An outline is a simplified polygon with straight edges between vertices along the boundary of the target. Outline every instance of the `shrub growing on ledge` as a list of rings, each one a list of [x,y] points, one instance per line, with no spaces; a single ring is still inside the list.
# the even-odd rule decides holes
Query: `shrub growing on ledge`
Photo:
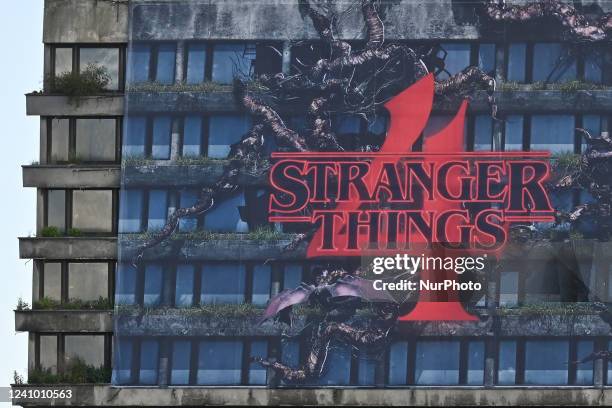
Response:
[[[94,64],[88,64],[82,72],[66,72],[54,77],[50,80],[52,92],[59,93],[72,97],[87,95],[94,95],[105,91],[111,79],[105,68]]]
[[[80,229],[76,228],[69,228],[67,232],[68,237],[69,236],[76,237],[82,236],[82,233]]]
[[[52,226],[47,226],[42,229],[41,234],[44,237],[58,237],[62,236],[62,235],[58,227]]]
[[[86,383],[109,383],[111,378],[111,370],[103,367],[96,367],[87,364],[79,358],[75,358],[66,365],[63,373],[53,374],[50,369],[34,369],[29,373],[28,380],[28,384],[46,384],[69,383],[75,384]]]
[[[78,299],[71,299],[67,302],[62,303],[56,300],[45,297],[33,302],[33,309],[38,310],[108,310],[112,309],[112,304],[108,298],[100,297],[94,301],[85,301]]]
[[[20,297],[17,302],[16,309],[17,310],[19,311],[26,310],[29,308],[29,304],[26,302]]]

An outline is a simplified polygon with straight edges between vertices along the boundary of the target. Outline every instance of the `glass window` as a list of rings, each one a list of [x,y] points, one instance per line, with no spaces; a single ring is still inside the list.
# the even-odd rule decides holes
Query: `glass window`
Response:
[[[488,74],[494,74],[495,68],[496,55],[496,51],[495,44],[480,44],[478,54],[478,67],[483,71]]]
[[[446,52],[446,57],[444,61],[446,72],[442,72],[438,75],[438,79],[446,79],[450,76],[457,74],[470,65],[470,59],[471,49],[470,44],[464,43],[446,43],[441,46]],[[443,53],[438,55],[443,56]]]
[[[190,307],[193,303],[194,281],[194,265],[181,264],[177,266],[176,277],[175,300],[175,305],[181,307]]]
[[[588,362],[577,364],[576,373],[576,385],[593,385],[593,361],[588,361]],[[594,350],[594,342],[591,340],[578,340],[577,343],[577,360],[579,361],[592,354]]]
[[[53,335],[41,335],[39,340],[40,354],[40,368],[44,370],[50,370],[51,373],[57,373],[57,358],[58,354],[57,340],[58,342],[57,336]]]
[[[59,77],[61,74],[70,73],[72,72],[72,67],[73,63],[72,58],[73,52],[72,48],[55,48],[54,75]]]
[[[131,305],[136,304],[136,286],[137,270],[130,264],[124,263],[120,263],[117,269],[115,301],[116,304],[124,304]]]
[[[73,190],[72,217],[72,226],[84,232],[111,232],[113,225],[112,207],[113,207],[112,190]]]
[[[377,358],[373,356],[368,355],[367,351],[360,350],[359,354],[358,369],[358,385],[375,385],[375,374],[376,364]]]
[[[516,366],[516,341],[511,341],[508,340],[499,342],[498,380],[498,385],[511,385],[515,384]]]
[[[133,43],[130,52],[130,83],[137,83],[146,82],[149,80],[150,60],[151,53],[150,46],[146,44],[137,44]]]
[[[227,262],[228,263],[213,263],[204,265],[202,271],[201,286],[202,290],[201,297],[201,303],[244,303],[245,279],[245,268],[243,264]]]
[[[170,147],[172,128],[172,118],[168,116],[163,116],[161,117],[156,117],[153,122],[153,127],[152,154],[152,158],[157,159],[170,159]]]
[[[190,365],[191,347],[191,342],[185,340],[173,341],[172,359],[172,363],[170,379],[170,383],[173,385],[185,385],[189,384]]]
[[[298,287],[302,281],[302,271],[303,267],[299,264],[287,264],[284,268],[284,276],[283,289],[292,289]]]
[[[531,150],[548,150],[555,153],[562,152],[574,152],[574,146],[575,122],[573,115],[533,115],[531,123]]]
[[[522,43],[513,43],[508,46],[508,57],[507,80],[517,82],[525,82],[526,66],[526,44]]]
[[[184,190],[180,192],[180,207],[183,208],[193,206],[198,200],[199,195],[197,191],[189,190]],[[179,220],[179,227],[180,231],[193,231],[197,229],[198,223],[198,216],[192,217],[184,217]]]
[[[175,55],[176,53],[176,48],[174,44],[160,44],[158,49],[156,73],[156,82],[163,84],[171,84],[174,82],[176,59]]]
[[[391,344],[389,352],[389,385],[404,385],[407,381],[407,368],[408,346],[407,342],[401,341],[403,342],[396,342]]]
[[[51,119],[51,126],[50,161],[57,162],[67,161],[70,159],[69,148],[69,119]]]
[[[93,301],[102,298],[108,299],[108,275],[109,267],[108,263],[98,262],[96,263],[91,262],[87,263],[68,263],[68,299],[80,299],[86,301]]]
[[[458,341],[418,341],[416,347],[415,378],[415,384],[426,385],[447,385],[458,384],[459,380],[459,359],[460,345]]]
[[[485,347],[484,341],[470,341],[468,344],[468,358],[467,381],[467,385],[482,385],[484,381]]]
[[[590,136],[599,137],[601,133],[601,115],[583,115],[583,128],[588,131],[592,135]],[[586,140],[584,134],[580,133],[581,137],[581,152],[585,151],[587,147]]]
[[[337,343],[332,343],[329,349],[323,374],[318,380],[317,383],[321,385],[348,385],[350,381],[351,351],[349,346]]]
[[[361,121],[360,117],[355,115],[340,115],[334,120],[332,128],[334,132],[338,134],[356,134],[360,133],[360,129]]]
[[[146,118],[142,117],[129,117],[126,122],[126,130],[123,145],[123,149],[122,154],[124,159],[132,157],[142,157],[145,153],[145,145],[147,124]]]
[[[252,361],[249,366],[249,378],[248,382],[252,385],[262,385],[266,384],[267,380],[267,370],[258,363]],[[268,341],[264,340],[256,340],[251,342],[250,347],[250,357],[253,358],[254,357],[267,358]]]
[[[62,281],[61,263],[57,262],[46,262],[44,265],[43,293],[44,297],[59,301],[61,300],[61,279]]]
[[[602,54],[598,53],[592,53],[585,57],[584,64],[584,78],[586,82],[601,83],[603,80],[603,72],[602,68],[604,65],[604,59]]]
[[[531,384],[548,385],[567,384],[568,378],[569,342],[564,340],[548,340],[544,341],[532,340],[525,341],[525,384]]]
[[[607,384],[610,385],[612,384],[612,364],[608,359],[607,366]],[[608,348],[606,349],[611,350],[612,348],[612,340],[608,342]]]
[[[133,350],[132,345],[132,339],[128,338],[116,338],[115,345],[113,352],[114,358],[112,384],[129,384],[132,382],[131,373]]]
[[[79,52],[80,58],[80,68],[82,73],[88,66],[92,65],[104,68],[106,72],[109,76],[110,80],[107,86],[108,90],[119,90],[119,48],[80,48]]]
[[[116,119],[103,119],[93,118],[91,119],[76,119],[76,157],[81,160],[88,161],[114,161],[116,158]]]
[[[283,340],[281,344],[281,362],[286,365],[292,367],[297,367],[300,363],[300,346],[298,341],[294,340]],[[287,384],[287,382],[283,380],[280,381],[284,384]]]
[[[197,385],[237,385],[241,383],[242,349],[242,342],[235,340],[215,340],[211,341],[202,341],[199,347],[197,381]]]
[[[505,136],[504,151],[514,151],[523,150],[523,133],[524,119],[522,115],[508,115],[505,122]]]
[[[533,53],[533,81],[554,82],[559,82],[576,79],[576,61],[569,53],[568,49],[559,43],[535,43]]]
[[[145,266],[144,289],[144,298],[143,302],[144,306],[155,306],[161,303],[163,280],[163,269],[161,265],[155,264],[149,264]]]
[[[215,115],[210,117],[209,126],[209,135],[208,156],[212,158],[226,158],[229,154],[231,145],[241,140],[243,136],[247,133],[251,126],[251,119],[243,115]]]
[[[165,190],[151,190],[149,193],[148,218],[148,230],[159,230],[165,225],[168,211],[168,192]]]
[[[500,306],[508,306],[506,307],[516,306],[518,302],[518,292],[519,272],[513,271],[502,271],[500,274],[500,293],[499,302]]]
[[[260,265],[254,265],[253,277],[252,303],[256,305],[266,305],[270,296],[271,274],[271,269],[270,265]]]
[[[248,232],[248,226],[246,222],[241,219],[239,208],[245,205],[244,197],[243,193],[223,201],[205,214],[205,227],[207,231],[222,232]]]
[[[88,365],[95,367],[100,367],[104,366],[104,335],[65,335],[65,353],[66,363],[69,364],[79,359]]]
[[[202,116],[187,116],[184,120],[184,130],[182,151],[182,155],[186,157],[193,156],[201,156],[202,134]]]
[[[131,190],[123,189],[119,191],[121,192],[120,202],[119,233],[130,233],[139,232],[141,229],[141,223],[143,204],[143,190]]]
[[[475,115],[474,138],[474,151],[491,151],[492,149],[493,120],[490,115]]]
[[[382,114],[377,114],[376,118],[372,122],[368,124],[368,131],[376,135],[382,135],[386,133],[387,128],[388,124],[388,117]]]
[[[57,227],[60,231],[64,231],[66,227],[66,194],[65,190],[47,190],[47,226],[52,226]]]
[[[213,60],[212,81],[220,83],[229,84],[233,82],[234,77],[238,77],[243,79],[250,78],[254,72],[253,64],[255,60],[256,54],[255,46],[247,44],[215,44],[213,51]]]
[[[195,84],[203,82],[205,79],[206,55],[206,44],[191,44],[188,46],[187,69],[186,80],[188,84]]]
[[[139,382],[140,384],[151,385],[156,384],[158,375],[158,361],[159,345],[156,340],[147,339],[142,341],[140,351],[140,359]]]

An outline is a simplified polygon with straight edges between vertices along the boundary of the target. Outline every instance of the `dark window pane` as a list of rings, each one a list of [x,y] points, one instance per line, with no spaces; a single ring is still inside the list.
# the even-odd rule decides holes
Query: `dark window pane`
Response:
[[[524,120],[522,115],[508,115],[505,124],[505,138],[504,151],[512,151],[523,150],[523,120]]]
[[[581,385],[593,385],[593,361],[588,361],[588,362],[577,364],[576,373],[576,384]],[[594,342],[591,340],[578,340],[577,343],[577,360],[581,360],[590,355],[594,350]]]
[[[77,119],[76,124],[76,155],[80,160],[89,161],[114,161],[116,154],[116,119]]]
[[[519,272],[513,271],[502,271],[500,275],[500,291],[499,302],[500,306],[515,306],[518,302],[518,288]]]
[[[209,131],[209,137],[208,156],[212,158],[225,158],[229,155],[231,145],[241,140],[242,136],[244,136],[251,127],[251,120],[248,116],[234,115],[216,115],[210,117]]]
[[[603,80],[603,72],[602,68],[604,65],[604,60],[603,55],[599,54],[590,54],[585,58],[584,67],[584,77],[585,81],[595,83],[601,83]]]
[[[468,360],[467,383],[469,385],[482,385],[484,381],[485,344],[484,341],[470,341],[468,344]]]
[[[243,264],[226,262],[228,263],[208,264],[203,266],[201,286],[202,290],[201,299],[201,303],[244,303],[245,279],[245,268]]]
[[[132,340],[131,338],[116,338],[115,342],[115,346],[113,351],[114,359],[112,379],[112,383],[120,385],[124,384],[128,384],[132,383],[131,372],[133,353]]]
[[[197,191],[180,191],[180,206],[183,208],[193,206],[197,202],[199,194]],[[186,217],[180,219],[179,224],[179,229],[184,232],[187,231],[192,231],[197,229],[198,221],[198,217]]]
[[[361,121],[360,117],[353,115],[341,115],[336,118],[332,126],[334,132],[338,134],[358,134],[360,131],[360,127]]]
[[[391,344],[389,352],[389,385],[404,385],[407,381],[407,367],[408,347],[408,343],[404,341]]]
[[[142,157],[145,153],[146,127],[146,118],[142,117],[129,117],[127,121],[122,154],[124,159],[132,157]]]
[[[255,362],[251,362],[249,366],[249,378],[248,382],[252,385],[262,385],[266,384],[267,380],[267,370],[259,364]],[[250,347],[250,357],[254,357],[267,358],[268,341],[264,340],[257,340],[251,342]]]
[[[338,343],[332,343],[326,358],[326,366],[323,375],[318,379],[317,383],[321,385],[349,385],[350,379],[351,352],[349,346]]]
[[[44,273],[43,292],[43,296],[57,301],[61,301],[61,263],[55,262],[46,262],[44,265]]]
[[[479,44],[478,63],[478,67],[483,71],[488,74],[493,74],[495,70],[495,55],[496,51],[495,44]]]
[[[533,81],[556,82],[562,82],[576,78],[576,63],[575,58],[569,55],[569,51],[561,44],[557,43],[539,43],[534,45],[533,72]]]
[[[143,192],[140,190],[128,190],[122,189],[120,196],[120,206],[119,229],[119,233],[128,233],[139,232],[141,229],[141,223],[143,203]]]
[[[202,116],[187,116],[184,121],[184,133],[183,142],[182,155],[186,157],[191,156],[198,156],[201,154],[202,134]]]
[[[601,132],[601,115],[583,115],[583,128],[588,131],[592,135],[590,136],[599,137]],[[585,135],[581,133],[581,151],[584,152],[587,148]]]
[[[156,384],[158,373],[158,361],[159,345],[156,340],[147,339],[142,341],[140,352],[140,361],[139,384],[150,385]]]
[[[574,143],[575,125],[574,116],[570,115],[533,115],[531,123],[531,150],[537,151],[540,150],[548,150],[555,153],[562,152],[574,152]]]
[[[386,116],[378,114],[376,117],[372,122],[368,124],[368,131],[374,134],[378,135],[382,135],[386,133],[388,124],[388,119]]]
[[[198,368],[197,377],[197,384],[202,385],[239,385],[241,381],[242,349],[242,342],[235,340],[216,341],[204,341],[200,343]]]
[[[145,266],[144,289],[144,306],[155,306],[161,303],[163,280],[163,270],[161,265],[154,264],[150,264]]]
[[[203,82],[205,79],[206,53],[206,44],[190,44],[188,50],[188,54],[187,71],[186,80],[188,84],[195,84]]]
[[[368,355],[365,351],[359,351],[358,374],[358,385],[375,385],[375,371],[377,359],[373,356]]]
[[[65,190],[47,190],[47,226],[52,226],[56,227],[60,229],[60,231],[64,231],[66,227],[65,215],[66,209],[66,201],[65,199],[66,195]]]
[[[493,119],[488,115],[478,115],[475,117],[474,140],[474,151],[492,151],[492,145]]]
[[[120,263],[117,268],[115,302],[117,305],[124,304],[131,305],[136,303],[136,283],[137,271],[131,264],[125,263]]]
[[[86,364],[96,367],[100,367],[104,366],[104,335],[65,335],[65,360],[68,365],[74,363],[78,360],[82,361]]]
[[[131,50],[129,58],[130,60],[130,83],[137,83],[149,81],[149,77],[151,49],[150,45],[142,44],[133,44]]]
[[[498,379],[498,385],[511,385],[515,384],[516,364],[516,341],[501,341],[499,345]]]
[[[171,84],[174,82],[176,58],[175,59],[176,48],[174,44],[160,44],[158,50],[157,58],[156,81],[162,84]]]
[[[206,230],[218,232],[248,232],[248,224],[240,218],[239,207],[244,206],[245,205],[243,193],[231,198],[223,201],[207,213],[205,217],[205,226]]]
[[[446,51],[447,55],[444,61],[446,72],[442,72],[438,75],[438,79],[446,79],[450,76],[458,73],[470,65],[470,58],[471,50],[470,44],[458,43],[447,43],[442,45],[442,48]],[[442,56],[443,52],[438,55]]]
[[[151,190],[149,193],[148,224],[148,230],[159,230],[165,225],[168,208],[168,192],[165,190]]]
[[[58,356],[57,341],[58,341],[57,336],[53,335],[41,335],[39,344],[40,350],[40,368],[49,370],[53,373],[57,373],[57,360]]]
[[[554,340],[540,341],[537,340],[533,341],[526,341],[525,346],[525,384],[556,385],[567,384],[568,378],[569,342],[564,340]]]
[[[109,76],[110,80],[106,88],[109,90],[119,90],[119,48],[81,48],[79,52],[80,58],[80,67],[81,71],[85,70],[88,66],[95,66],[102,67]]]
[[[418,341],[416,348],[415,377],[416,384],[429,385],[447,385],[458,384],[459,378],[459,341]]]
[[[253,73],[253,68],[252,63],[255,59],[256,53],[254,45],[240,44],[218,44],[214,46],[213,55],[213,62],[212,81],[227,84],[231,84],[235,76],[243,79],[250,78]]]
[[[60,162],[69,160],[69,119],[52,119],[51,124],[51,129],[50,158],[51,162]]]
[[[610,385],[612,384],[612,364],[609,360],[607,363],[607,384]],[[612,350],[612,340],[608,341],[608,346],[607,350]]]
[[[165,116],[163,117],[155,117],[153,124],[152,158],[157,159],[170,159],[170,145],[172,126],[172,118]]]
[[[525,82],[526,66],[526,44],[522,43],[511,43],[508,48],[508,65],[507,80],[510,81],[521,82]]]
[[[292,289],[298,287],[302,281],[302,273],[303,267],[299,264],[287,264],[284,268],[284,276],[283,289]]]
[[[295,340],[290,340],[281,342],[281,361],[286,365],[291,367],[295,367],[299,365],[300,361],[300,349],[299,342]],[[285,380],[281,380],[282,384],[286,384]]]
[[[270,265],[255,265],[253,272],[253,282],[252,303],[256,305],[265,305],[268,301],[270,296],[271,274],[271,269]]]
[[[105,262],[78,262],[78,263],[68,263],[68,299],[78,299],[86,301],[94,301],[100,298],[108,298],[108,275],[109,265]]]
[[[190,307],[193,303],[194,279],[194,266],[186,264],[177,265],[176,278],[175,305],[179,307]]]
[[[113,201],[112,190],[76,190],[72,192],[72,226],[84,232],[103,233],[111,233],[113,226],[113,218],[112,213]]]
[[[72,48],[55,48],[55,59],[54,72],[55,76],[60,76],[61,74],[70,73],[72,72]]]
[[[190,360],[191,352],[191,341],[182,340],[173,342],[172,359],[172,363],[170,379],[170,383],[174,385],[187,385],[189,382]]]

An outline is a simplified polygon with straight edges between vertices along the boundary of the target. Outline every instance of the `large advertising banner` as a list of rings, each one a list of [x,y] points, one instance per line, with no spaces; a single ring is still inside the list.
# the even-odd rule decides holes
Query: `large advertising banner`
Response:
[[[578,52],[573,41],[529,40],[505,24],[520,9],[489,5],[478,17],[486,29],[466,42],[407,35],[406,12],[421,7],[415,2],[344,2],[131,1],[119,219],[119,262],[116,279],[112,383],[116,386],[265,386],[269,387],[463,385],[593,385],[593,360],[607,357],[612,314],[607,310],[610,297],[612,141],[608,132],[608,117],[582,103],[564,103],[564,92],[596,88],[609,81],[605,68],[611,47],[593,41]],[[443,13],[447,2],[433,2],[432,12]]]

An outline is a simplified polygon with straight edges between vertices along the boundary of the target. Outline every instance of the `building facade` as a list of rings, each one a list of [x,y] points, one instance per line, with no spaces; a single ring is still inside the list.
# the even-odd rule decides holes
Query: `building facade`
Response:
[[[243,175],[238,192],[203,215],[181,219],[174,237],[145,252],[138,264],[133,262],[140,246],[163,227],[175,209],[194,205],[203,186],[212,186],[222,173],[232,146],[250,129],[254,121],[235,100],[231,85],[237,75],[248,81],[262,74],[291,73],[321,57],[320,37],[295,1],[181,1],[46,0],[44,17],[45,89],[27,96],[27,115],[40,116],[40,162],[23,167],[24,186],[38,189],[37,237],[20,238],[20,257],[33,260],[33,308],[15,311],[16,330],[29,332],[29,382],[14,389],[41,386],[74,388],[73,398],[53,401],[55,405],[90,406],[241,404],[567,404],[605,404],[611,401],[612,367],[601,353],[585,363],[573,363],[612,346],[611,327],[589,301],[612,302],[609,242],[588,238],[555,241],[544,249],[531,251],[510,245],[503,258],[488,270],[486,290],[471,302],[482,318],[478,323],[419,322],[396,329],[384,350],[356,350],[346,344],[333,342],[322,377],[297,385],[252,361],[253,357],[273,358],[295,367],[305,362],[310,348],[307,338],[296,336],[308,323],[308,315],[297,316],[291,328],[279,323],[258,324],[259,314],[272,295],[312,280],[326,261],[306,259],[304,251],[282,252],[296,230],[267,224],[267,179]],[[515,27],[487,22],[478,13],[479,3],[452,1],[381,1],[387,39],[417,47],[438,44],[445,63],[440,80],[475,65],[496,78],[497,119],[492,117],[485,92],[477,92],[471,101],[466,124],[466,149],[477,151],[548,150],[555,154],[581,154],[586,144],[575,128],[585,128],[592,134],[608,133],[612,106],[612,50],[608,42],[581,48],[550,27]],[[384,114],[374,121],[348,115],[333,117],[333,130],[340,136],[369,132],[384,135],[389,121]],[[339,36],[359,44],[365,34],[359,8],[343,15]],[[437,101],[424,137],[441,128],[457,112],[458,101]],[[593,199],[584,189],[552,193],[554,207],[567,210]],[[96,67],[104,69],[103,88],[88,92],[82,82],[71,87],[71,78],[96,75]],[[305,129],[305,114],[288,108],[282,117],[296,130]],[[612,11],[612,3],[580,2],[588,10]],[[16,400],[25,406],[51,404],[51,400],[38,401]],[[340,11],[350,3],[336,2]]]

